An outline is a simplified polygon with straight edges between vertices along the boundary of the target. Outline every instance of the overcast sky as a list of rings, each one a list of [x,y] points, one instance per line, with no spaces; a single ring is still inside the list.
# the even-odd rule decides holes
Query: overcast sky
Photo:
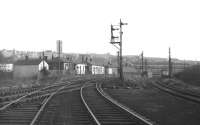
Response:
[[[119,24],[119,19],[121,18],[123,22],[127,22],[129,24],[123,27],[124,34],[123,37],[123,54],[130,55],[139,55],[143,49],[145,56],[158,57],[168,57],[168,47],[170,46],[172,50],[172,57],[182,59],[200,60],[200,48],[199,44],[200,40],[200,0],[186,0],[124,0],[63,0],[0,0],[0,49],[10,49],[35,51],[50,50],[56,51],[56,40],[63,40],[63,51],[68,53],[72,52],[77,53],[107,53],[116,54],[116,50],[110,43],[110,24]]]

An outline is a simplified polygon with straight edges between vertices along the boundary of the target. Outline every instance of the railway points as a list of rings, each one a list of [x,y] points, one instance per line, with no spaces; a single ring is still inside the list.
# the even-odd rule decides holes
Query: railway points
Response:
[[[103,96],[100,94],[96,87],[96,85],[97,81],[91,80],[92,81],[87,81],[83,84],[73,86],[71,91],[65,91],[64,89],[56,95],[44,109],[44,112],[42,112],[37,124],[41,123],[42,124],[53,124],[57,125],[66,124],[82,125],[87,124],[99,124],[103,125],[106,121],[107,123],[108,124],[117,124],[117,122],[123,124],[144,124],[146,125],[146,123],[125,111],[115,104],[113,104]],[[94,112],[94,109],[98,111],[102,110],[102,114],[104,114],[107,119],[104,119],[105,121],[99,120],[95,117],[104,117],[92,112]],[[95,106],[90,104],[97,100],[101,100],[102,102]],[[90,96],[95,94],[95,96],[91,98]],[[80,89],[73,89],[77,87]],[[91,111],[91,106],[93,107]],[[64,115],[66,117],[61,117]],[[68,99],[63,99],[66,98]]]
[[[55,87],[60,87],[58,86],[62,85],[62,83],[58,84],[52,85],[38,89],[33,89],[36,91],[31,91],[27,93],[25,93],[21,96],[18,96],[20,97],[13,100],[12,100],[9,102],[4,104],[6,105],[2,105],[1,109],[0,107],[0,111],[4,110],[10,106],[15,104],[23,100],[28,100],[29,98],[29,100],[33,99],[32,97],[34,96],[35,99],[38,95],[39,98],[42,94],[45,95],[47,90],[48,91],[50,92],[52,90],[57,88]],[[53,89],[51,89],[52,87]]]
[[[0,115],[2,119],[0,121],[1,124],[29,124],[33,125],[37,123],[41,115],[44,111],[45,107],[52,98],[57,95],[61,95],[67,92],[69,92],[78,91],[82,85],[86,83],[88,81],[90,81],[90,78],[81,79],[83,80],[78,79],[74,79],[70,81],[63,81],[59,83],[55,83],[54,85],[48,86],[39,90],[32,92],[34,93],[29,93],[26,95],[18,99],[13,101],[7,105],[3,106],[0,112]],[[14,116],[18,114],[18,118]]]
[[[40,95],[35,95],[39,97],[35,98],[31,97],[31,99],[27,100],[29,99],[23,100],[21,99],[14,102],[11,107],[7,108],[8,106],[1,111],[0,114],[0,115],[2,119],[0,121],[1,124],[30,124],[31,120],[37,116],[38,112],[42,112],[41,111],[44,107],[48,101],[49,100],[50,100],[52,96],[65,87],[71,85],[72,83],[68,84],[56,85],[50,87],[43,88],[43,90],[48,90],[48,88],[51,90],[49,91],[45,91],[50,94],[44,94],[44,93]],[[28,96],[31,95],[30,93]]]
[[[182,100],[164,92],[158,89],[154,88],[154,86],[149,84],[150,87],[143,88],[137,84],[127,82],[123,85],[128,85],[128,87],[120,86],[118,79],[114,78],[106,79],[103,77],[98,77],[94,78],[90,76],[84,78],[79,77],[65,81],[67,80],[62,80],[50,86],[47,86],[28,94],[27,97],[21,99],[15,102],[15,101],[6,108],[0,112],[1,119],[0,122],[2,124],[7,124],[42,125],[47,125],[51,124],[56,125],[69,124],[76,125],[99,124],[97,125],[111,124],[115,124],[119,123],[124,124],[131,124],[154,125],[161,124],[163,125],[168,124],[183,123],[179,121],[182,118],[187,116],[187,119],[190,123],[196,123],[198,120],[198,116],[191,118],[191,116],[197,114],[200,110],[193,110],[191,107],[195,107],[198,109],[198,105],[187,101]],[[180,112],[174,122],[168,122],[173,120],[172,119],[163,114],[163,112],[167,113],[171,113],[177,110],[181,110],[186,116],[182,116]],[[166,117],[166,122],[161,117],[162,115]],[[163,97],[164,102],[160,102]],[[189,112],[194,112],[191,114],[187,113]],[[15,115],[19,115],[16,118]],[[194,120],[192,122],[189,120]]]

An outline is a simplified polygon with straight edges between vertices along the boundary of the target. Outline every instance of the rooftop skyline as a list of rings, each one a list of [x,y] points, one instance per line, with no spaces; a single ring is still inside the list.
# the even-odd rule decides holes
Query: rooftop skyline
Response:
[[[57,0],[59,1],[48,0],[38,1],[40,0],[31,1],[21,0],[17,1],[11,0],[6,1],[0,1],[0,13],[1,17],[0,24],[0,33],[1,35],[0,40],[1,44],[0,49],[12,49],[28,51],[36,51],[51,50],[56,51],[56,40],[63,40],[63,52],[68,53],[109,53],[116,55],[116,50],[110,43],[110,25],[113,24],[115,25],[119,23],[120,18],[129,25],[123,27],[123,55],[139,55],[143,50],[145,56],[152,57],[159,57],[168,58],[168,47],[171,47],[172,58],[195,60],[200,60],[199,38],[200,30],[200,7],[200,2],[195,0],[189,1],[174,0],[164,1],[155,0],[151,1],[144,0],[138,1],[134,1],[128,0],[124,1],[120,0],[108,0],[110,1],[103,0],[99,1],[85,0],[84,1],[78,0],[71,1]]]

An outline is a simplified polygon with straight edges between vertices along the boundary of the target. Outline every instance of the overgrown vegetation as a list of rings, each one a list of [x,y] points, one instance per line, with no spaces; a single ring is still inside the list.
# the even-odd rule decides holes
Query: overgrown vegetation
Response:
[[[0,62],[3,62],[5,58],[4,57],[1,51],[0,54]]]
[[[200,65],[194,65],[194,66],[186,68],[186,69],[181,72],[180,72],[176,74],[175,73],[175,78],[179,79],[187,83],[189,83],[193,85],[196,85],[200,86]]]
[[[16,61],[17,57],[13,55],[14,56],[6,57],[4,56],[0,50],[0,63],[12,63]]]

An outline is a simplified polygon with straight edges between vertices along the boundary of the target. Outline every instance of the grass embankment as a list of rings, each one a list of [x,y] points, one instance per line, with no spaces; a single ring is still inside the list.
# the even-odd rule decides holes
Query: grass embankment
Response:
[[[192,85],[199,86],[200,86],[200,65],[194,65],[196,66],[189,67],[184,70],[183,71],[176,74],[175,73],[175,78],[176,78]]]
[[[135,89],[145,89],[150,87],[149,82],[150,84],[151,80],[143,78],[139,78],[132,80],[127,80],[121,81],[121,80],[117,78],[112,78],[114,79],[108,79],[102,82],[103,83],[102,87],[105,88],[119,89],[117,88],[121,89],[125,89],[129,88],[132,89],[130,88]]]

